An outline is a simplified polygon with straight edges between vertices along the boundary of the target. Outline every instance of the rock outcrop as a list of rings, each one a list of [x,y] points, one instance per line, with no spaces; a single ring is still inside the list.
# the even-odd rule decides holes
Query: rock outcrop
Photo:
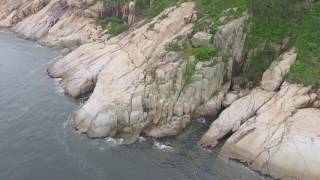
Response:
[[[205,147],[214,147],[219,139],[223,137],[230,132],[234,132],[238,130],[241,124],[243,123],[254,115],[258,109],[271,99],[274,94],[273,92],[267,92],[258,88],[253,90],[250,94],[232,103],[230,107],[223,111],[219,116],[211,125],[209,131],[200,139],[200,144]]]
[[[29,0],[15,1],[9,0],[0,3],[0,26],[5,27],[11,27],[19,35],[24,38],[38,41],[42,44],[52,47],[64,47],[72,50],[83,44],[98,40],[101,35],[96,26],[95,21],[104,7],[101,1],[64,0]]]
[[[181,63],[182,59],[181,54],[171,54],[165,55],[165,45],[178,36],[190,32],[192,28],[192,24],[185,24],[182,18],[193,12],[194,3],[183,3],[179,8],[171,8],[162,13],[167,14],[168,18],[162,19],[156,17],[154,21],[126,34],[110,39],[107,44],[99,43],[89,44],[82,46],[49,68],[49,73],[55,77],[62,77],[64,86],[67,93],[73,96],[78,96],[95,88],[87,103],[74,115],[74,120],[76,128],[92,137],[113,136],[122,132],[141,132],[149,122],[147,119],[147,109],[145,96],[148,83],[151,89],[154,81],[159,81],[169,75],[174,76],[174,73],[163,68],[176,68],[185,63]],[[172,88],[172,82],[167,84],[167,88]],[[152,23],[154,26],[152,30],[149,27]],[[148,71],[151,76],[146,76]],[[165,65],[169,63],[174,66]],[[182,72],[184,67],[180,67]]]
[[[14,25],[22,20],[27,17],[38,12],[50,2],[50,0],[2,0],[0,3],[0,27],[10,27]]]
[[[208,46],[210,43],[212,36],[212,35],[205,32],[198,32],[192,37],[191,41],[193,46],[195,47]]]
[[[284,54],[278,60],[274,62],[264,74],[262,79],[261,86],[251,91],[249,95],[243,97],[237,100],[221,113],[217,120],[212,123],[209,130],[202,138],[200,142],[203,146],[215,146],[218,140],[230,132],[234,132],[224,145],[221,153],[223,157],[231,159],[236,159],[246,163],[254,169],[268,175],[278,178],[317,179],[320,177],[319,168],[320,157],[317,152],[320,144],[319,134],[320,130],[319,126],[317,125],[320,120],[320,110],[315,107],[318,98],[317,94],[312,92],[310,87],[284,82],[285,76],[289,71],[291,65],[295,62],[297,55],[294,49]]]
[[[320,132],[319,124],[320,118],[320,109],[312,108],[312,104],[316,98],[315,94],[310,93],[310,88],[292,84],[283,83],[280,91],[269,101],[256,112],[256,115],[253,116],[242,125],[239,130],[230,137],[224,145],[222,153],[224,157],[248,162],[249,166],[265,174],[278,178],[290,177],[300,179],[318,179],[320,175],[319,171],[320,165],[319,166],[320,157],[317,152],[320,144],[319,136]]]
[[[247,95],[237,100],[233,103],[219,115],[218,119],[211,124],[210,128],[205,135],[201,138],[200,143],[202,146],[209,147],[214,147],[219,139],[223,137],[231,131],[236,132],[240,126],[240,125],[255,115],[257,111],[265,105],[276,93],[271,89],[276,90],[281,82],[283,82],[285,76],[289,71],[291,66],[295,61],[297,56],[294,49],[289,52],[285,53],[281,56],[280,61],[275,61],[265,73],[261,82],[261,87],[254,89]],[[269,75],[271,71],[276,71],[280,73],[276,73]]]
[[[240,18],[232,22],[233,26],[223,26],[217,36],[227,40],[219,42],[220,46],[231,47],[228,53],[222,53],[207,61],[199,62],[193,57],[180,52],[167,52],[166,45],[177,37],[186,35],[192,31],[192,20],[194,12],[194,2],[187,2],[166,10],[152,21],[138,28],[111,39],[106,43],[91,43],[81,46],[64,58],[53,64],[48,70],[49,74],[54,77],[61,77],[63,86],[67,93],[74,97],[80,96],[93,90],[92,95],[82,108],[74,114],[74,124],[77,129],[91,137],[117,136],[134,138],[141,133],[154,137],[159,137],[175,135],[189,124],[192,117],[211,115],[218,113],[225,93],[219,93],[224,83],[226,66],[222,60],[222,56],[228,58],[231,64],[236,61],[232,58],[238,56],[238,45],[245,41],[237,42],[222,36],[228,35],[241,40],[245,37],[244,28],[245,18]],[[186,81],[186,73],[191,66],[195,68],[189,82]],[[227,30],[223,28],[230,28],[233,30]],[[191,20],[185,20],[188,16]]]
[[[260,86],[265,90],[269,91],[273,91],[278,90],[278,89],[281,85],[282,84],[285,77],[289,72],[290,70],[290,68],[294,63],[297,57],[297,55],[294,49],[293,49],[289,52],[284,54],[282,58],[281,56],[280,59],[285,59],[281,61],[275,61],[273,62],[268,70],[264,72]]]

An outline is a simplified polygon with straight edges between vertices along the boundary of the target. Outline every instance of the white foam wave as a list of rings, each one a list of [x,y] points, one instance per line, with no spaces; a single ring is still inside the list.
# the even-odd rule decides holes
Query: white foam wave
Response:
[[[60,94],[64,94],[64,90],[62,86],[61,85],[62,78],[55,78],[54,81],[56,88],[56,92]]]
[[[117,139],[109,137],[105,139],[107,144],[114,146],[121,145],[124,141],[125,140],[121,138]]]
[[[145,142],[146,140],[146,138],[142,136],[139,136],[138,141],[139,142]]]
[[[204,124],[208,121],[204,118],[199,118],[195,120],[197,121],[195,122],[202,124]]]
[[[154,144],[154,148],[157,149],[165,151],[173,151],[173,147],[172,147],[168,145],[166,145],[160,142],[155,141]]]

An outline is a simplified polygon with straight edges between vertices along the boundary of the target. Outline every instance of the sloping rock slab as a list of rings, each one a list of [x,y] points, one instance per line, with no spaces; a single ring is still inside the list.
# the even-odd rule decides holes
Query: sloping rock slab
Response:
[[[320,179],[320,154],[319,156],[320,140],[319,136],[320,132],[320,110],[313,108],[305,108],[311,105],[315,98],[315,94],[309,94],[310,88],[297,85],[290,85],[285,83],[277,95],[272,98],[271,100],[258,110],[257,114],[241,126],[240,129],[229,138],[223,148],[222,155],[227,158],[240,160],[246,162],[254,169],[277,178],[310,179]]]

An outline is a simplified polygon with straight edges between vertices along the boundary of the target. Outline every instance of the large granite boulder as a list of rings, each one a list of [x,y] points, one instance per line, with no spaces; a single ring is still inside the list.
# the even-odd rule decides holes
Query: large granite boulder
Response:
[[[320,175],[319,170],[320,157],[318,151],[320,144],[319,136],[320,132],[319,121],[320,123],[320,110],[312,107],[312,103],[314,102],[316,95],[311,93],[309,88],[298,85],[284,83],[278,93],[267,103],[258,110],[254,116],[253,116],[241,126],[239,130],[230,137],[225,144],[222,151],[222,155],[227,158],[236,159],[247,162],[250,167],[263,173],[278,178],[290,177],[296,179],[319,179]]]
[[[275,61],[265,73],[262,79],[261,86],[253,90],[247,95],[237,100],[233,103],[221,113],[217,120],[212,123],[209,130],[200,140],[200,144],[206,147],[214,147],[219,139],[223,137],[230,132],[234,132],[224,145],[221,153],[223,157],[230,159],[236,159],[246,163],[252,168],[264,174],[283,179],[319,179],[320,157],[317,152],[319,148],[320,142],[319,138],[320,130],[319,126],[317,125],[320,120],[320,110],[315,107],[318,107],[319,97],[311,87],[283,82],[286,74],[288,73],[297,56],[294,50],[285,53],[276,61]]]
[[[204,32],[197,32],[196,35],[195,33],[191,39],[192,45],[195,47],[208,46],[210,43],[212,36],[211,34]]]
[[[261,90],[258,88],[253,90],[250,94],[232,103],[230,107],[223,111],[219,116],[211,125],[209,129],[201,139],[200,144],[204,147],[213,147],[217,145],[218,140],[228,134],[228,133],[237,131],[241,124],[253,116],[259,108],[260,108],[273,97],[274,93]]]

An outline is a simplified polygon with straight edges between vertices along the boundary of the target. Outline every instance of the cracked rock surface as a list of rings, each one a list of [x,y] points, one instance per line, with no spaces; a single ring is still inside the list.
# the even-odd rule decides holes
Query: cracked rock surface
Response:
[[[172,93],[171,98],[177,98],[183,86],[182,72],[185,70],[186,63],[182,63],[182,58],[181,54],[165,54],[165,45],[178,36],[190,32],[192,28],[192,24],[185,24],[184,17],[192,13],[194,9],[194,2],[189,2],[166,10],[153,21],[139,28],[112,39],[105,44],[101,43],[94,43],[81,46],[63,59],[52,65],[49,69],[50,75],[63,78],[63,84],[67,93],[75,97],[94,89],[93,93],[86,104],[78,111],[74,114],[74,123],[76,128],[92,137],[97,137],[112,136],[120,134],[137,134],[143,131],[148,124],[149,126],[151,116],[159,116],[158,121],[163,116],[168,116],[165,111],[161,112],[161,108],[166,110],[172,112],[175,105],[161,104],[159,103],[173,103],[173,101],[165,99]],[[217,73],[222,69],[218,64],[210,68],[217,68]],[[149,130],[150,134],[157,136],[155,132],[150,126]],[[165,97],[158,97],[157,90]],[[172,92],[173,86],[177,86],[176,92]],[[167,13],[167,18],[158,18]],[[186,123],[177,125],[182,128]],[[172,114],[173,123],[176,118]],[[174,132],[166,132],[166,134],[171,134]],[[157,107],[153,107],[155,102]],[[157,125],[157,120],[153,122]],[[150,29],[151,24],[154,26]],[[153,111],[158,113],[151,113]]]
[[[237,159],[243,162],[247,162],[250,167],[263,173],[277,178],[310,179],[319,179],[320,157],[317,152],[320,146],[320,141],[319,137],[320,131],[320,110],[315,107],[318,98],[316,94],[311,91],[311,87],[283,82],[286,74],[289,72],[291,65],[295,62],[297,55],[294,49],[280,56],[280,60],[273,63],[268,70],[264,73],[260,87],[253,90],[247,95],[237,100],[221,113],[218,119],[213,122],[208,131],[202,138],[200,142],[203,146],[215,146],[218,140],[230,132],[234,132],[224,145],[221,153],[223,157],[231,159]]]
[[[24,38],[38,41],[42,44],[52,47],[60,47],[67,48],[72,50],[83,44],[98,40],[101,35],[95,24],[95,20],[99,15],[100,11],[104,8],[102,2],[98,1],[95,4],[90,1],[74,0],[2,0],[0,3],[0,27],[10,27],[19,35]]]
[[[62,59],[53,64],[48,70],[49,74],[53,77],[59,77],[63,79],[62,84],[66,93],[74,97],[80,96],[94,90],[89,99],[74,115],[74,124],[77,129],[91,137],[99,137],[112,136],[129,137],[134,140],[141,133],[154,137],[159,137],[175,135],[189,124],[192,117],[199,117],[218,114],[224,96],[224,92],[217,93],[223,85],[227,68],[222,60],[224,56],[228,58],[229,65],[233,63],[239,55],[239,51],[237,47],[244,43],[244,25],[246,18],[240,18],[221,28],[217,35],[217,39],[226,39],[218,42],[219,47],[230,47],[228,53],[223,53],[212,59],[204,62],[196,62],[195,58],[180,52],[166,52],[165,46],[177,37],[189,34],[192,30],[193,24],[185,17],[193,17],[195,2],[186,2],[166,10],[152,21],[137,28],[129,31],[111,39],[106,43],[96,42],[83,45]],[[196,63],[191,79],[191,83],[186,81],[186,72],[189,66]],[[230,35],[233,39],[224,37]],[[233,40],[239,38],[239,42]]]
[[[298,85],[286,83],[282,84],[281,89],[274,97],[258,110],[255,115],[245,122],[236,133],[231,136],[224,145],[222,153],[225,157],[248,162],[252,168],[258,170],[264,174],[269,174],[276,178],[291,177],[299,179],[319,179],[320,157],[318,152],[320,145],[320,138],[319,140],[320,129],[319,125],[320,119],[320,110],[311,106],[316,99],[316,95],[309,92],[310,88],[305,87]]]

